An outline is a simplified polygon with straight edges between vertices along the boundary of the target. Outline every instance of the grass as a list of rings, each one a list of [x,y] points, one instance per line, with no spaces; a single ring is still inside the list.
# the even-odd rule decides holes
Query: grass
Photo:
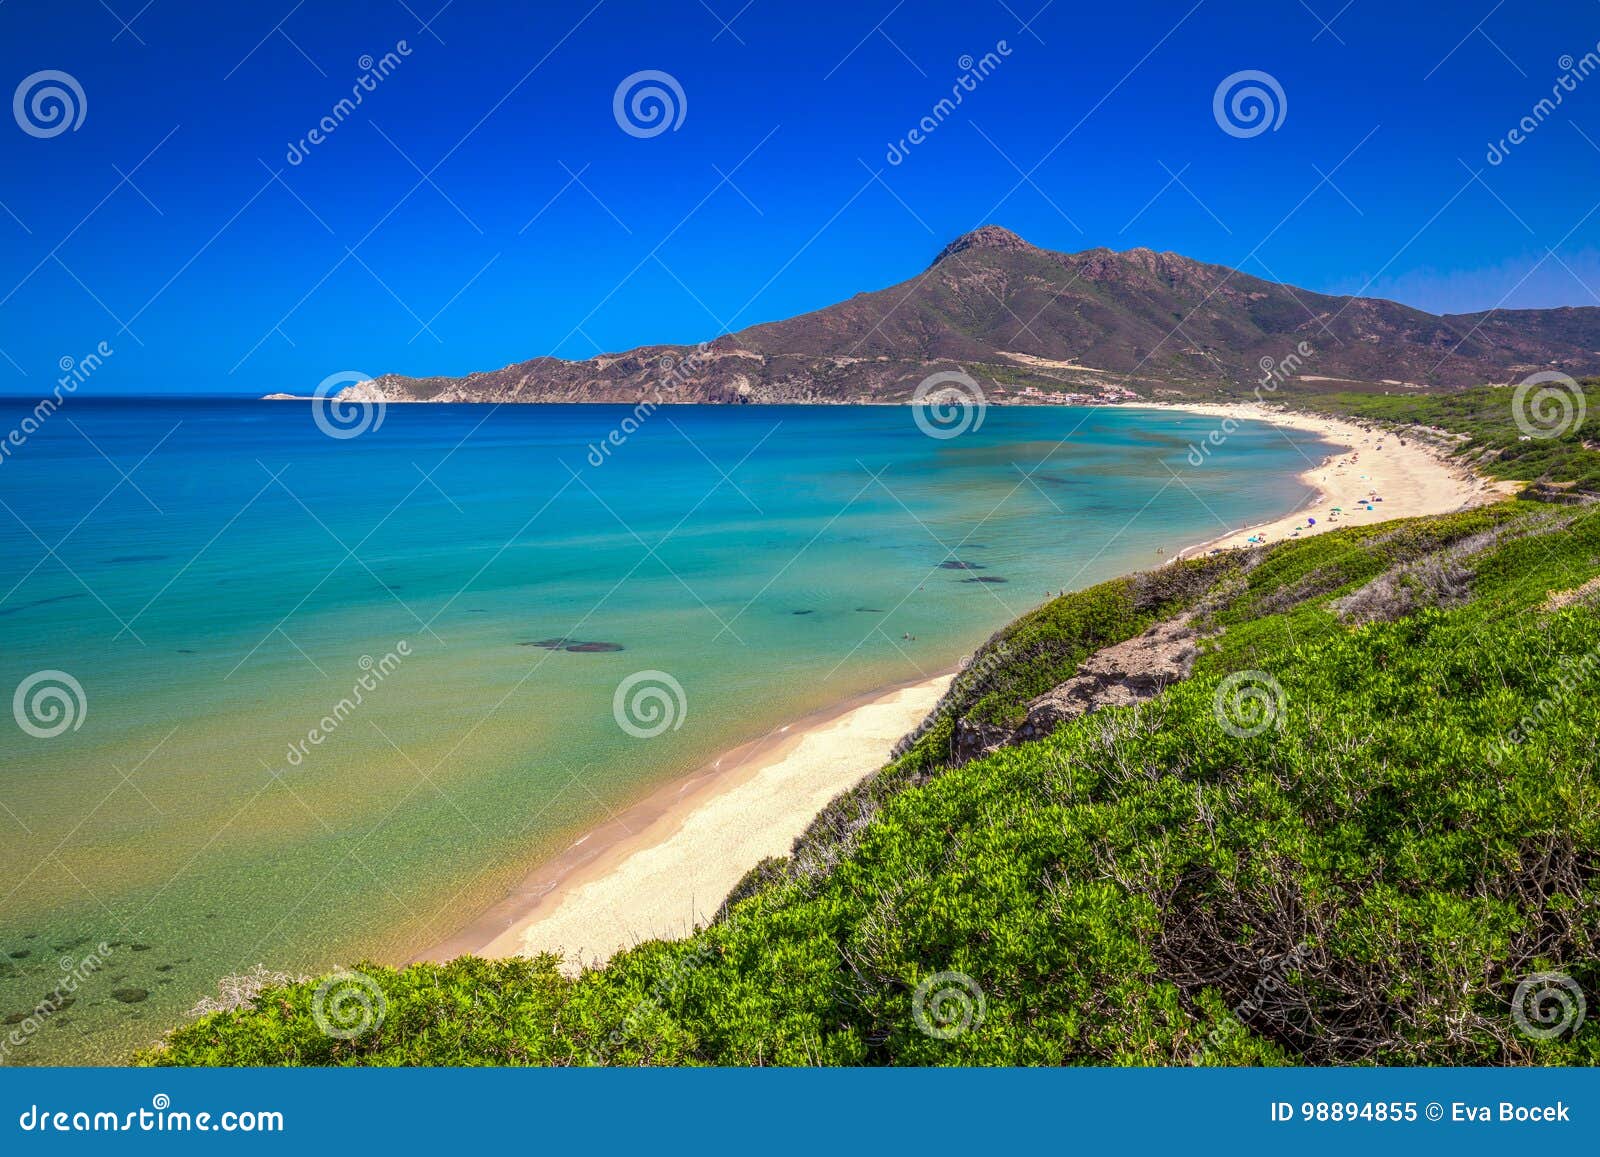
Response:
[[[1530,975],[1560,972],[1593,997],[1600,985],[1599,615],[1583,600],[1550,612],[1546,600],[1600,575],[1600,520],[1580,509],[1514,501],[1467,513],[1362,527],[1164,568],[1057,598],[990,639],[922,732],[880,774],[834,803],[784,860],[770,861],[746,878],[715,923],[683,941],[646,943],[572,979],[551,959],[423,964],[265,989],[245,1005],[180,1026],[144,1064],[839,1064],[1592,1064],[1600,1061],[1597,1019],[1546,1041],[1519,1031],[1511,1004]],[[1001,733],[1094,651],[1189,610],[1204,640],[1193,676],[1137,707],[1108,709],[1065,724],[1050,737],[965,760],[960,735]],[[1241,688],[1272,709],[1240,724],[1232,692]],[[348,1037],[323,1030],[339,1007],[364,1030]]]

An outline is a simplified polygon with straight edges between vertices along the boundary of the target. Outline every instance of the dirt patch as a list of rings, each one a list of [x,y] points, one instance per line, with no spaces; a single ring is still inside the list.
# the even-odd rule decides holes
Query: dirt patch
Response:
[[[1600,575],[1589,580],[1578,587],[1560,591],[1550,591],[1542,607],[1545,612],[1555,612],[1576,604],[1591,604],[1600,600]]]
[[[1030,739],[1048,735],[1064,722],[1105,707],[1126,706],[1152,699],[1167,687],[1188,678],[1198,653],[1195,630],[1190,626],[1191,614],[1156,624],[1132,639],[1103,649],[1086,659],[1075,676],[1030,702],[1027,720],[1015,738]]]

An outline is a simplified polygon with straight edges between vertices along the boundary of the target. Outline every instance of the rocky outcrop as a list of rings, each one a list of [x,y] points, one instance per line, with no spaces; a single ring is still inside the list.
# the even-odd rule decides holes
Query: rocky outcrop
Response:
[[[938,265],[951,257],[976,250],[1003,251],[1027,251],[1035,248],[1011,230],[996,225],[985,225],[961,236],[950,242],[937,256],[930,267]]]
[[[368,380],[354,383],[341,389],[337,396],[338,400],[349,403],[372,404],[389,401],[405,401],[410,399],[403,397],[390,397],[377,381]]]
[[[1156,624],[1129,640],[1104,648],[1087,658],[1072,677],[1028,703],[1026,721],[1014,730],[959,721],[955,743],[958,762],[978,758],[1004,746],[1046,737],[1066,722],[1102,708],[1133,705],[1153,698],[1167,687],[1190,676],[1198,651],[1190,614]]]

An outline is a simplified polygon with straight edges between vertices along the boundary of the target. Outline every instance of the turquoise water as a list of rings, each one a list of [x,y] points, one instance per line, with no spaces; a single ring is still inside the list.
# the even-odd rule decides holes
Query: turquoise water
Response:
[[[38,672],[65,672],[69,717],[59,735],[39,737],[11,717],[0,728],[0,1017],[24,1015],[104,942],[105,966],[77,984],[74,1001],[4,1052],[6,1063],[118,1059],[154,1039],[224,977],[259,965],[290,972],[319,971],[364,956],[399,961],[464,925],[574,835],[716,753],[823,705],[946,668],[1049,591],[1079,587],[1175,554],[1180,546],[1296,507],[1305,495],[1294,476],[1325,449],[1309,436],[1251,425],[1201,469],[1184,460],[1212,419],[1129,409],[991,408],[981,428],[945,441],[924,436],[903,407],[666,407],[619,444],[591,454],[630,412],[625,407],[390,406],[380,427],[348,440],[320,433],[304,404],[73,399],[0,462],[0,689],[7,696]],[[36,732],[65,723],[43,699],[21,714]],[[16,427],[32,404],[0,403],[0,427]],[[529,644],[605,642],[622,648],[575,651]]]

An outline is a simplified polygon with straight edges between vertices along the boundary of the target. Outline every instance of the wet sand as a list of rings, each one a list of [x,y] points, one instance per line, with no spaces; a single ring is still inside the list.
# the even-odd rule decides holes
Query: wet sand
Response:
[[[536,870],[512,893],[463,930],[416,959],[445,960],[466,953],[495,958],[551,952],[561,955],[568,970],[604,961],[619,950],[649,939],[682,937],[708,922],[736,883],[762,858],[783,855],[829,801],[885,764],[895,743],[928,715],[953,677],[946,674],[876,692],[801,720],[729,752],[699,772],[668,785],[574,842],[565,852]]]

